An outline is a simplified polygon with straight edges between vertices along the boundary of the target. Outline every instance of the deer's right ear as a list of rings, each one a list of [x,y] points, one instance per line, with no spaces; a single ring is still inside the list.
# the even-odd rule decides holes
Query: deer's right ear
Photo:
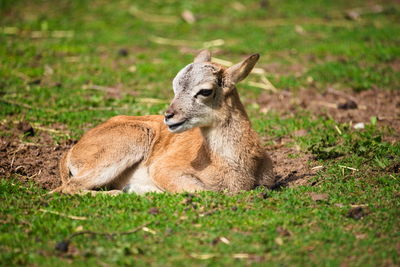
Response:
[[[230,78],[232,82],[237,83],[241,81],[248,76],[251,71],[254,67],[260,57],[259,54],[253,54],[241,62],[230,67],[226,70],[226,72]]]
[[[211,61],[211,52],[208,50],[203,50],[195,57],[194,62],[194,63],[209,62]]]

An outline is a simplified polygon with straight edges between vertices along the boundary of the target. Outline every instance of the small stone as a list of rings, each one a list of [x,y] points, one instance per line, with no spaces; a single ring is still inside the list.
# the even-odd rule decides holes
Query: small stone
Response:
[[[363,129],[365,128],[365,124],[362,122],[358,123],[356,123],[353,127],[353,128],[358,130]]]
[[[282,244],[284,243],[282,238],[280,237],[276,237],[275,239],[275,243],[280,246],[284,245]]]
[[[41,79],[34,79],[30,81],[27,83],[30,85],[39,85],[41,83]]]
[[[196,22],[196,19],[193,13],[189,10],[184,10],[181,15],[185,22],[189,23],[187,24],[192,24]]]
[[[17,125],[17,129],[24,133],[25,135],[30,136],[34,136],[34,130],[32,126],[27,122],[21,122]]]
[[[133,73],[137,71],[137,67],[135,65],[131,65],[128,69],[129,72]]]
[[[345,18],[350,20],[354,20],[354,21],[359,19],[360,17],[360,13],[355,10],[350,10],[346,12],[345,13]]]
[[[320,201],[327,200],[329,198],[328,194],[323,193],[319,193],[311,192],[309,194],[312,200],[315,201]]]
[[[63,252],[65,253],[69,251],[68,250],[70,243],[68,240],[64,240],[59,242],[55,245],[55,249],[58,251]]]
[[[279,235],[282,236],[291,236],[291,233],[286,229],[280,226],[278,226],[276,230]]]
[[[155,215],[160,213],[159,209],[155,207],[151,208],[150,208],[148,212],[150,214]]]
[[[122,48],[118,50],[118,55],[122,57],[127,57],[129,55],[129,51],[127,49],[123,48]]]
[[[358,107],[357,103],[352,100],[349,100],[344,103],[341,103],[337,105],[337,108],[340,109],[348,110],[349,109],[357,109]]]
[[[355,207],[351,209],[350,209],[347,214],[347,217],[352,218],[356,220],[358,220],[365,216],[366,214],[363,208],[361,207]]]

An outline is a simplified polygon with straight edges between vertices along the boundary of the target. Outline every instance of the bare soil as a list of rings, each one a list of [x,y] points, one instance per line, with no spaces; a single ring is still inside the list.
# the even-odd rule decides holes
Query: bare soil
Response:
[[[328,116],[339,122],[349,122],[356,123],[361,122],[368,123],[371,117],[377,117],[378,124],[391,126],[395,131],[387,140],[397,143],[400,139],[400,91],[388,91],[370,90],[359,93],[346,93],[328,89],[324,94],[309,90],[303,90],[296,94],[284,91],[273,94],[264,93],[257,100],[262,109],[273,110],[278,112],[285,116],[292,116],[298,112],[306,110],[317,116]],[[0,124],[0,173],[0,177],[8,178],[15,177],[24,182],[33,182],[45,189],[52,189],[60,185],[58,162],[63,152],[72,146],[77,141],[69,139],[60,144],[55,144],[51,136],[46,132],[35,130],[27,121],[18,124],[8,123]],[[277,187],[305,185],[309,183],[310,179],[318,170],[313,161],[311,156],[294,147],[289,147],[285,144],[291,141],[289,137],[277,141],[275,145],[266,147],[273,160],[278,181]],[[303,132],[293,133],[300,136]]]
[[[369,123],[372,117],[377,117],[378,124],[389,126],[395,130],[395,139],[399,140],[400,126],[400,90],[391,91],[375,89],[368,90],[360,92],[351,92],[339,91],[329,88],[324,92],[318,92],[315,90],[301,90],[295,93],[287,91],[283,91],[273,94],[265,93],[261,94],[257,101],[265,113],[271,110],[276,111],[284,115],[291,115],[295,114],[301,110],[306,110],[317,116],[324,116],[329,117],[340,123],[352,123],[353,125],[357,123]]]
[[[0,177],[8,178],[15,177],[24,182],[33,182],[45,189],[53,189],[61,184],[58,168],[58,161],[61,157],[62,153],[68,149],[73,143],[70,139],[59,145],[54,144],[52,137],[45,132],[37,132],[27,123],[20,123],[20,125],[0,125],[0,131],[4,134],[0,138]]]
[[[270,151],[270,155],[273,161],[274,165],[274,170],[276,175],[277,181],[275,188],[286,187],[298,186],[305,185],[309,184],[310,178],[314,176],[318,170],[318,166],[314,166],[312,156],[300,151],[295,148],[291,147],[286,147],[283,145],[278,145],[273,147]]]

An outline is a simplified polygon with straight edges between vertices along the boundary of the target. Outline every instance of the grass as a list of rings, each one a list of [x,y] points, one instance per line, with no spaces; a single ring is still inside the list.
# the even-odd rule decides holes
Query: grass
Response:
[[[278,63],[278,71],[266,74],[277,88],[293,91],[308,87],[308,77],[316,81],[315,90],[322,91],[329,86],[360,91],[375,87],[385,90],[399,90],[400,73],[390,66],[399,62],[400,6],[394,2],[371,1],[371,4],[383,4],[384,12],[363,14],[360,20],[353,21],[343,18],[348,9],[368,6],[364,1],[268,1],[266,8],[259,8],[259,1],[241,1],[236,10],[231,1],[168,1],[168,5],[154,1],[19,1],[0,2],[0,75],[1,101],[0,117],[2,121],[27,120],[45,128],[61,124],[71,138],[78,139],[85,131],[112,116],[120,114],[141,115],[162,113],[172,95],[171,80],[180,69],[192,60],[192,51],[203,47],[204,42],[217,39],[225,40],[224,46],[212,48],[219,58],[238,62],[247,53],[259,52],[262,56],[259,66]],[[392,130],[378,126],[373,118],[363,131],[355,131],[346,123],[339,124],[329,118],[317,117],[305,111],[292,116],[283,117],[274,111],[263,116],[256,105],[247,105],[248,110],[257,131],[270,140],[291,135],[299,129],[307,129],[308,135],[293,138],[293,144],[314,156],[316,165],[324,166],[308,185],[265,192],[261,189],[232,196],[217,193],[177,194],[122,195],[117,197],[48,195],[34,184],[22,184],[15,179],[0,179],[0,264],[5,265],[98,265],[159,265],[176,266],[199,265],[261,265],[370,266],[399,264],[399,204],[400,175],[391,168],[400,162],[400,144],[384,141]],[[141,230],[133,234],[110,237],[95,235],[76,236],[71,242],[68,254],[53,248],[79,229],[101,232],[123,232],[148,222],[149,231]],[[252,103],[263,90],[242,84],[240,94],[246,103]],[[177,46],[156,44],[151,36],[188,41],[188,45]],[[184,9],[190,9],[199,19],[190,26],[179,17]],[[348,213],[355,205],[362,206],[362,219]],[[55,131],[53,138],[55,143],[61,142],[68,137]],[[310,193],[328,194],[320,201],[312,200]],[[173,22],[158,23],[159,16],[172,18]],[[83,220],[68,219],[64,214],[87,217]],[[132,14],[132,5],[142,12]],[[250,76],[248,81],[258,81],[256,76]],[[301,67],[297,74],[290,70]],[[296,25],[301,26],[303,31],[296,30]]]

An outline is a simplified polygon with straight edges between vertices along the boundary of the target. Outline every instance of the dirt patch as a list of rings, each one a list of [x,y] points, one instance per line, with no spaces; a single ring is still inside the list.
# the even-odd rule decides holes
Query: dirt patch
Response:
[[[61,184],[58,168],[58,161],[64,151],[72,145],[72,141],[67,141],[60,145],[55,145],[52,137],[45,132],[36,132],[28,123],[24,122],[17,125],[0,125],[0,132],[3,134],[0,138],[0,177],[8,178],[15,177],[23,182],[33,182],[46,189],[53,189]],[[27,135],[32,136],[27,138]]]
[[[318,170],[318,167],[313,167],[312,165],[313,159],[311,155],[302,152],[299,148],[293,147],[288,147],[284,145],[292,140],[286,139],[282,139],[278,140],[278,144],[268,147],[268,152],[271,157],[273,161],[275,174],[276,174],[277,182],[275,188],[285,187],[289,187],[305,185],[309,184],[310,178],[314,176]]]
[[[309,111],[317,116],[326,116],[332,118],[336,121],[342,123],[369,123],[372,117],[376,117],[378,124],[390,126],[395,132],[400,133],[400,90],[392,91],[374,89],[363,91],[359,93],[353,92],[338,91],[331,88],[322,93],[311,90],[301,90],[296,93],[285,91],[273,94],[263,93],[257,100],[258,104],[266,111],[273,110],[285,115],[291,115],[303,110]],[[400,137],[397,133],[397,139]]]
[[[354,125],[361,122],[365,124],[370,122],[372,117],[376,117],[378,125],[386,125],[395,130],[387,136],[384,136],[384,140],[392,143],[400,141],[400,91],[387,91],[375,89],[364,91],[359,93],[339,91],[330,88],[326,92],[320,93],[313,90],[302,90],[296,93],[286,91],[282,91],[274,94],[266,93],[261,94],[257,101],[263,111],[274,111],[279,113],[283,116],[292,116],[305,110],[316,116],[323,116],[331,118],[340,123],[351,123]],[[291,140],[279,140],[277,145],[268,148],[271,156],[274,162],[275,170],[278,177],[278,187],[285,186],[295,186],[308,184],[311,177],[315,175],[319,167],[311,167],[313,160],[312,156],[304,153],[293,147],[292,148],[285,146]],[[292,134],[296,136],[302,136],[304,130],[300,130]]]

